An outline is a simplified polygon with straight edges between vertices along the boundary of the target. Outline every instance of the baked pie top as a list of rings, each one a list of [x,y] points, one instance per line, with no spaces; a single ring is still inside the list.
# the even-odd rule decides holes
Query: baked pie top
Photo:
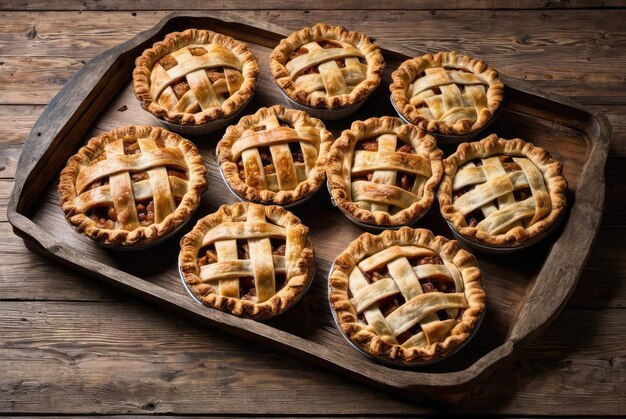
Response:
[[[99,242],[125,246],[150,242],[171,232],[188,220],[199,204],[202,192],[207,188],[205,165],[195,146],[189,141],[164,129],[148,126],[132,126],[106,132],[92,139],[68,160],[67,166],[62,170],[58,187],[61,205],[69,222],[85,235]]]
[[[408,223],[428,211],[434,200],[436,188],[443,172],[442,153],[437,147],[436,140],[412,125],[403,123],[399,118],[383,117],[354,122],[349,130],[345,130],[332,146],[329,154],[327,171],[331,195],[338,207],[347,214],[361,222],[371,224],[396,226]]]
[[[289,98],[305,106],[334,109],[354,104],[366,98],[380,83],[384,62],[380,49],[363,34],[358,32],[349,32],[343,27],[320,23],[293,33],[279,43],[270,56],[270,68],[273,79]]]
[[[256,87],[259,70],[256,59],[246,44],[227,36],[207,30],[189,29],[183,32],[170,33],[161,41],[156,43],[137,58],[133,78],[135,96],[142,102],[144,108],[153,114],[170,122],[185,125],[200,125],[216,119],[233,115],[250,99]]]
[[[562,175],[562,164],[552,159],[547,151],[520,139],[504,140],[493,134],[480,141],[460,144],[456,152],[444,161],[445,172],[439,189],[438,196],[442,215],[461,235],[490,245],[501,246],[516,246],[546,231],[554,225],[566,207],[567,182]]]
[[[469,339],[484,312],[486,295],[481,286],[481,273],[473,256],[458,246],[456,241],[450,241],[427,230],[404,227],[396,231],[388,230],[377,236],[365,233],[354,241],[337,257],[329,278],[330,301],[342,333],[364,351],[382,359],[415,365],[431,362],[451,353]]]
[[[253,115],[243,117],[237,125],[230,126],[217,147],[217,151],[220,167],[226,181],[237,194],[250,201],[283,205],[288,204],[308,196],[317,190],[325,179],[325,168],[326,156],[333,140],[332,135],[320,120],[309,117],[305,112],[288,109],[277,105],[269,108],[261,108]]]
[[[312,279],[314,268],[314,257],[312,244],[308,238],[308,229],[290,212],[279,206],[268,206],[247,202],[240,202],[235,204],[221,206],[218,211],[199,220],[193,230],[182,238],[179,262],[182,275],[191,291],[206,305],[239,316],[260,320],[279,314],[294,304],[306,290]]]
[[[471,133],[485,126],[493,117],[503,101],[504,86],[495,70],[482,61],[456,52],[440,52],[434,55],[428,54],[405,61],[392,74],[393,82],[390,86],[393,101],[399,113],[409,122],[431,132],[457,135]]]

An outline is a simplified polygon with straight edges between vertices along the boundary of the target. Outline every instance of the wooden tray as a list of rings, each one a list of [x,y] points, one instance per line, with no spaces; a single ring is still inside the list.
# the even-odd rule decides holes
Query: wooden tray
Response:
[[[135,124],[156,124],[132,95],[131,76],[135,59],[142,51],[167,33],[192,27],[209,29],[229,35],[248,43],[259,61],[261,75],[256,95],[243,113],[252,114],[261,106],[286,102],[269,76],[268,58],[272,48],[290,31],[261,22],[217,20],[202,12],[171,14],[153,28],[95,58],[76,74],[50,103],[31,131],[18,164],[15,185],[8,207],[8,217],[16,234],[23,238],[27,247],[106,282],[227,332],[266,343],[275,348],[306,359],[363,382],[415,399],[418,394],[458,402],[500,364],[511,358],[540,333],[559,312],[572,292],[585,264],[600,224],[604,195],[604,167],[607,156],[611,128],[604,116],[592,112],[568,99],[535,91],[517,82],[507,81],[504,110],[490,130],[505,138],[521,137],[547,149],[564,164],[564,173],[570,185],[570,207],[565,221],[554,235],[534,248],[510,255],[495,256],[477,254],[488,296],[487,314],[475,337],[464,348],[444,362],[414,370],[395,369],[376,363],[353,349],[343,338],[333,322],[327,299],[327,275],[335,256],[363,231],[348,220],[331,203],[325,187],[307,204],[293,211],[310,229],[316,252],[317,272],[312,287],[300,303],[282,316],[264,323],[242,319],[196,304],[186,292],[177,272],[178,238],[193,226],[197,218],[214,211],[219,205],[236,201],[219,177],[213,150],[224,131],[194,139],[209,166],[209,189],[195,218],[177,237],[151,250],[136,252],[117,252],[103,249],[75,232],[64,219],[55,190],[59,172],[70,155],[89,138],[105,130]],[[353,121],[371,116],[395,115],[389,101],[389,73],[408,57],[390,49],[383,49],[387,64],[384,82],[358,113],[349,119],[326,124],[336,135]],[[451,234],[435,206],[418,225],[450,238]],[[440,145],[447,156],[454,147]]]

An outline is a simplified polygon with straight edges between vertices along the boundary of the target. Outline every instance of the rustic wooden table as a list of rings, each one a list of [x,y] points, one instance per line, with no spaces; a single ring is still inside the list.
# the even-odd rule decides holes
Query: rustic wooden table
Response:
[[[349,380],[305,362],[203,327],[143,302],[28,251],[7,222],[5,211],[22,145],[37,117],[66,81],[90,59],[152,26],[173,10],[200,8],[198,1],[96,1],[0,1],[0,207],[0,362],[0,412],[12,414],[135,414],[158,413],[197,414],[283,414],[350,415],[484,413],[503,415],[626,415],[626,319],[624,315],[626,267],[624,239],[626,128],[626,31],[626,2],[617,0],[548,2],[539,0],[455,2],[445,5],[429,0],[409,1],[399,0],[371,5],[385,10],[359,10],[360,2],[222,1],[205,2],[203,8],[216,8],[216,16],[242,16],[294,29],[321,21],[375,34],[378,43],[414,55],[441,49],[465,51],[484,59],[508,77],[529,80],[539,89],[568,96],[595,110],[606,114],[613,126],[611,150],[606,169],[607,191],[603,227],[572,299],[554,323],[514,361],[505,365],[486,381],[466,403],[451,410],[420,399],[412,403]]]

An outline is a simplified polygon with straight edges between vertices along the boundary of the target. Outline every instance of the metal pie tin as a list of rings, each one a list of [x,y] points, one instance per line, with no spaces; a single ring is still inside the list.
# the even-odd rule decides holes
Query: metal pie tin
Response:
[[[273,315],[262,320],[265,321],[283,314],[292,309],[302,298],[308,291],[312,284],[314,280],[316,271],[316,266],[314,261],[311,271],[307,284],[300,294],[298,294],[288,308],[281,312]],[[178,262],[178,268],[179,276],[183,285],[183,286],[191,298],[197,303],[206,307],[210,309],[216,309],[205,304],[192,292],[187,283],[182,272],[179,257]],[[309,237],[308,243],[315,254],[312,242]],[[245,318],[244,316],[239,318]]]
[[[366,351],[350,339],[343,331],[340,326],[336,312],[332,305],[331,298],[330,279],[335,267],[334,262],[329,272],[327,283],[328,289],[328,296],[329,308],[336,326],[345,340],[355,349],[362,354],[377,362],[391,367],[402,368],[417,368],[434,364],[444,360],[455,354],[473,339],[477,331],[480,327],[485,316],[486,308],[483,310],[470,335],[467,339],[458,346],[445,354],[434,359],[423,361],[418,360],[413,362],[406,362],[402,360],[392,360],[388,358],[374,355]]]
[[[70,224],[70,225],[77,233],[95,243],[101,247],[106,249],[124,252],[140,251],[150,249],[163,243],[171,238],[188,224],[197,210],[197,208],[192,211],[192,212],[187,220],[186,220],[170,232],[163,236],[150,242],[132,245],[122,245],[102,243],[95,240],[78,231],[74,225]]]
[[[229,183],[226,179],[222,171],[221,166],[218,160],[218,170],[221,178],[228,189],[239,201],[246,201],[259,203],[265,205],[277,205],[287,209],[295,208],[300,206],[310,199],[320,190],[321,182],[319,187],[311,192],[306,196],[297,200],[284,205],[272,203],[265,204],[261,202],[248,200],[236,193],[232,188]],[[216,153],[217,156],[217,150]]]
[[[471,141],[477,137],[482,133],[495,121],[502,111],[502,104],[500,105],[492,117],[485,125],[476,131],[467,134],[459,135],[442,134],[435,132],[426,132],[426,133],[434,136],[438,141],[441,140],[441,144],[446,145],[457,145],[463,142]],[[402,121],[407,124],[412,124],[406,118],[398,109],[393,99],[393,95],[390,96],[390,101],[394,109]]]
[[[464,236],[458,232],[450,222],[446,221],[455,239],[467,246],[480,252],[488,254],[508,254],[523,250],[533,246],[549,236],[560,224],[563,218],[562,214],[548,230],[528,240],[528,241],[517,246],[496,246],[483,243],[479,241]]]
[[[332,191],[328,181],[326,183],[332,205],[336,207],[354,224],[368,231],[377,233],[382,232],[386,230],[397,230],[401,228],[406,226],[411,227],[415,226],[419,221],[422,218],[429,212],[432,207],[432,205],[425,211],[414,219],[407,223],[399,225],[381,225],[371,224],[365,223],[353,217],[347,213],[337,204],[332,195]]]
[[[252,93],[247,101],[232,115],[224,118],[219,118],[201,125],[184,125],[173,123],[157,117],[151,113],[152,117],[163,127],[168,130],[175,132],[184,136],[200,136],[215,132],[226,126],[231,124],[235,119],[239,117],[250,101],[253,95]]]
[[[295,101],[285,94],[285,92],[277,86],[283,96],[289,103],[292,108],[306,112],[309,116],[323,120],[337,120],[345,118],[351,115],[360,109],[367,99],[368,99],[369,95],[356,103],[342,108],[331,109],[321,108],[316,108],[303,105]]]

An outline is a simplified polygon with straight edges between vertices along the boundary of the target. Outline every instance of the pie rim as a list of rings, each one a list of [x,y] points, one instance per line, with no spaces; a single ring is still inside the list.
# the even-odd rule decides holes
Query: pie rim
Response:
[[[449,240],[442,236],[436,236],[429,230],[403,227],[398,230],[387,230],[378,235],[364,233],[356,239],[336,258],[329,277],[329,300],[340,330],[351,342],[370,355],[394,362],[398,361],[409,364],[417,365],[436,361],[450,354],[467,342],[476,330],[485,311],[486,294],[481,284],[482,274],[473,255],[461,248],[456,240]],[[438,253],[440,257],[454,264],[458,269],[463,279],[465,296],[468,306],[463,313],[459,322],[450,331],[444,341],[431,344],[425,348],[415,347],[406,348],[399,344],[388,343],[364,324],[358,321],[355,308],[350,301],[348,294],[349,275],[361,260],[395,245],[417,245],[430,248]]]
[[[184,236],[180,242],[179,266],[181,274],[191,293],[204,304],[215,309],[242,317],[258,320],[263,320],[281,314],[297,302],[304,294],[312,282],[314,273],[314,252],[313,245],[308,236],[309,228],[303,225],[297,216],[280,206],[267,206],[250,202],[239,202],[231,205],[221,205],[217,211],[200,219],[191,231]],[[204,284],[199,276],[198,254],[203,239],[210,230],[228,220],[247,214],[249,206],[255,206],[264,208],[266,218],[288,229],[296,229],[298,243],[303,249],[297,260],[292,261],[295,272],[291,277],[286,276],[283,287],[272,297],[261,303],[256,303],[249,300],[218,295],[210,284]]]
[[[443,173],[443,153],[437,146],[436,140],[433,136],[426,134],[413,125],[407,124],[395,117],[383,116],[385,117],[373,117],[363,121],[356,121],[352,123],[350,129],[344,130],[339,138],[333,144],[329,152],[327,160],[327,176],[331,197],[338,208],[351,217],[363,223],[380,226],[399,226],[409,223],[427,212],[435,200],[435,192]],[[379,136],[385,133],[393,133],[399,136],[405,136],[416,139],[426,152],[431,163],[432,174],[425,186],[422,198],[406,208],[393,215],[380,211],[372,211],[360,208],[352,201],[348,200],[348,192],[342,175],[343,169],[343,154],[353,149],[358,140],[369,137]]]
[[[190,218],[200,203],[202,194],[207,188],[206,174],[207,170],[203,160],[194,144],[179,135],[158,127],[146,126],[130,126],[111,130],[92,138],[73,155],[69,159],[66,166],[61,172],[58,186],[59,200],[66,219],[77,231],[98,242],[106,245],[129,246],[150,243],[173,232]],[[76,189],[76,181],[81,169],[104,151],[105,146],[111,142],[130,137],[135,139],[153,135],[168,145],[175,146],[181,151],[187,165],[188,179],[188,189],[175,211],[170,214],[160,223],[139,227],[131,231],[120,229],[107,229],[98,227],[96,222],[88,217],[75,202],[78,195]]]
[[[567,206],[567,192],[568,184],[562,173],[562,164],[552,158],[546,150],[531,143],[518,138],[509,140],[500,138],[494,133],[479,141],[470,143],[461,143],[455,152],[444,160],[444,174],[437,194],[442,215],[452,228],[464,237],[492,246],[519,246],[540,235],[547,232],[559,221]],[[507,155],[528,158],[541,172],[551,200],[551,209],[548,215],[526,229],[520,226],[511,229],[505,233],[495,235],[489,234],[475,227],[468,226],[464,216],[454,207],[452,196],[452,184],[453,178],[460,166],[469,161],[495,155]]]
[[[336,110],[353,105],[366,99],[380,84],[385,63],[379,47],[369,40],[367,36],[360,32],[354,31],[348,31],[344,26],[333,26],[323,23],[318,23],[310,27],[307,27],[292,33],[286,38],[282,39],[270,55],[270,71],[273,80],[287,97],[299,104],[313,108],[324,108],[330,110]],[[296,88],[294,81],[285,67],[291,54],[306,43],[329,39],[351,43],[364,54],[367,65],[367,77],[362,81],[348,94],[311,98],[303,91]]]
[[[478,131],[489,123],[495,116],[504,98],[504,85],[500,79],[498,72],[483,61],[455,51],[444,51],[433,54],[427,54],[404,61],[391,75],[393,81],[390,85],[391,99],[399,113],[409,122],[435,134],[454,135],[462,135]],[[443,63],[451,67],[463,69],[484,78],[489,84],[487,91],[488,107],[481,110],[475,121],[471,124],[466,120],[461,119],[454,124],[425,118],[419,114],[406,95],[406,91],[425,68],[441,67]]]
[[[133,72],[133,88],[135,96],[142,104],[143,108],[155,116],[168,122],[181,125],[203,125],[212,121],[232,116],[242,109],[252,96],[257,86],[259,71],[257,60],[246,44],[231,37],[210,30],[196,29],[188,29],[182,32],[173,32],[166,35],[164,39],[155,43],[144,51],[135,61],[135,68]],[[241,61],[243,82],[240,89],[223,102],[220,107],[212,107],[194,114],[169,110],[158,103],[150,94],[150,76],[155,63],[163,57],[188,45],[207,44],[217,43],[231,52]]]

